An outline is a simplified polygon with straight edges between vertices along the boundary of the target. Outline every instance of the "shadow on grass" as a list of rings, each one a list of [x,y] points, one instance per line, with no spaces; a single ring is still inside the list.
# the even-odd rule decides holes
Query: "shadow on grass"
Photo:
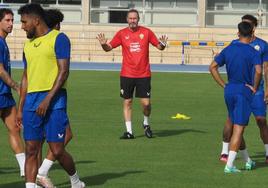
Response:
[[[0,176],[1,174],[5,174],[18,173],[19,175],[19,168],[7,167],[1,167],[0,170]]]
[[[95,163],[97,161],[75,161],[75,164],[76,166],[80,164],[84,165],[92,163]],[[62,169],[63,171],[63,169],[59,163],[55,163],[52,168],[51,170],[58,170]]]
[[[203,134],[208,132],[192,129],[182,129],[180,130],[152,130],[153,132],[153,138],[158,137],[163,137],[174,136],[187,133],[201,133]],[[143,137],[145,137],[145,135],[140,135],[136,136],[136,138]]]
[[[262,152],[258,152],[254,154],[256,155],[250,155],[251,158],[256,160],[260,159],[264,160],[265,158],[265,152],[264,151]]]
[[[256,162],[256,168],[268,168],[268,165],[265,161],[265,152],[258,152],[254,155],[250,155],[250,156],[252,159],[252,160]]]
[[[25,187],[25,183],[23,177],[22,180],[18,182],[14,182],[5,184],[2,184],[1,183],[0,188],[24,188]]]
[[[145,172],[143,171],[124,171],[126,172],[116,173],[104,173],[92,176],[84,177],[80,179],[84,182],[85,182],[87,188],[88,185],[89,187],[93,185],[102,185],[106,183],[109,180],[123,177],[130,174],[143,173]],[[65,188],[70,187],[70,183],[69,181],[61,184],[55,185],[60,188]]]

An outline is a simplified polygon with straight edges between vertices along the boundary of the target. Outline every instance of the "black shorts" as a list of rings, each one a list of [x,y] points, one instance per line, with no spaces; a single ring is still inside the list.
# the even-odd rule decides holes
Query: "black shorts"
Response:
[[[125,99],[128,99],[133,98],[134,88],[135,90],[135,97],[140,98],[150,98],[151,94],[151,77],[141,78],[134,78],[122,77],[121,75],[120,80],[120,96]]]

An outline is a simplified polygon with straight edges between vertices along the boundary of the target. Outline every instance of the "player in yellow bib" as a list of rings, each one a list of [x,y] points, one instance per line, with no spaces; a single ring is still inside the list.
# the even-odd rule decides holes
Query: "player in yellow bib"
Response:
[[[56,160],[53,154],[49,148],[46,156],[44,160],[42,162],[42,150],[40,150],[39,154],[38,159],[41,165],[40,166],[38,170],[37,179],[37,183],[44,187],[51,188],[49,187],[54,187],[54,186],[51,180],[48,175],[48,173],[54,162]],[[46,23],[49,28],[57,30],[60,30],[60,23],[63,21],[64,17],[63,13],[59,10],[57,9],[50,9],[46,10]],[[67,145],[72,138],[72,134],[73,135],[71,130],[70,123],[68,123],[66,127],[65,141],[64,142],[65,146]]]
[[[67,96],[66,83],[69,73],[70,49],[70,41],[66,35],[58,31],[49,29],[45,22],[45,10],[38,4],[26,4],[18,9],[18,14],[21,15],[22,29],[26,31],[28,40],[25,44],[24,49],[24,70],[22,80],[21,93],[18,110],[17,124],[23,124],[24,130],[24,137],[26,145],[26,161],[25,166],[26,188],[32,188],[36,187],[36,179],[38,168],[38,161],[37,156],[41,146],[44,135],[54,156],[70,177],[72,188],[82,188],[86,185],[80,180],[75,168],[74,162],[70,154],[64,148],[64,142],[66,127],[68,123],[68,119],[66,111]]]

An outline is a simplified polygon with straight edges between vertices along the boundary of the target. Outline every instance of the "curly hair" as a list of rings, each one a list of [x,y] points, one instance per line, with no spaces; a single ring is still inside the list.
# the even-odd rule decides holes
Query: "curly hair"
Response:
[[[63,13],[60,10],[56,9],[47,9],[49,10],[45,10],[46,18],[45,16],[45,21],[47,25],[49,28],[53,28],[57,25],[63,21],[64,17]]]
[[[21,15],[26,14],[30,14],[35,15],[39,17],[43,20],[45,20],[45,12],[43,8],[42,8],[40,4],[33,3],[29,3],[31,4],[27,4],[22,6],[18,9],[18,14]]]

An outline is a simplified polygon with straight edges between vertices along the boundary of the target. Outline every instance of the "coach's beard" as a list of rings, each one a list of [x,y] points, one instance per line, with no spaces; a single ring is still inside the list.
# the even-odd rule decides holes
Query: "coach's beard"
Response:
[[[138,25],[139,24],[134,23],[130,23],[129,26],[130,29],[136,29]]]

